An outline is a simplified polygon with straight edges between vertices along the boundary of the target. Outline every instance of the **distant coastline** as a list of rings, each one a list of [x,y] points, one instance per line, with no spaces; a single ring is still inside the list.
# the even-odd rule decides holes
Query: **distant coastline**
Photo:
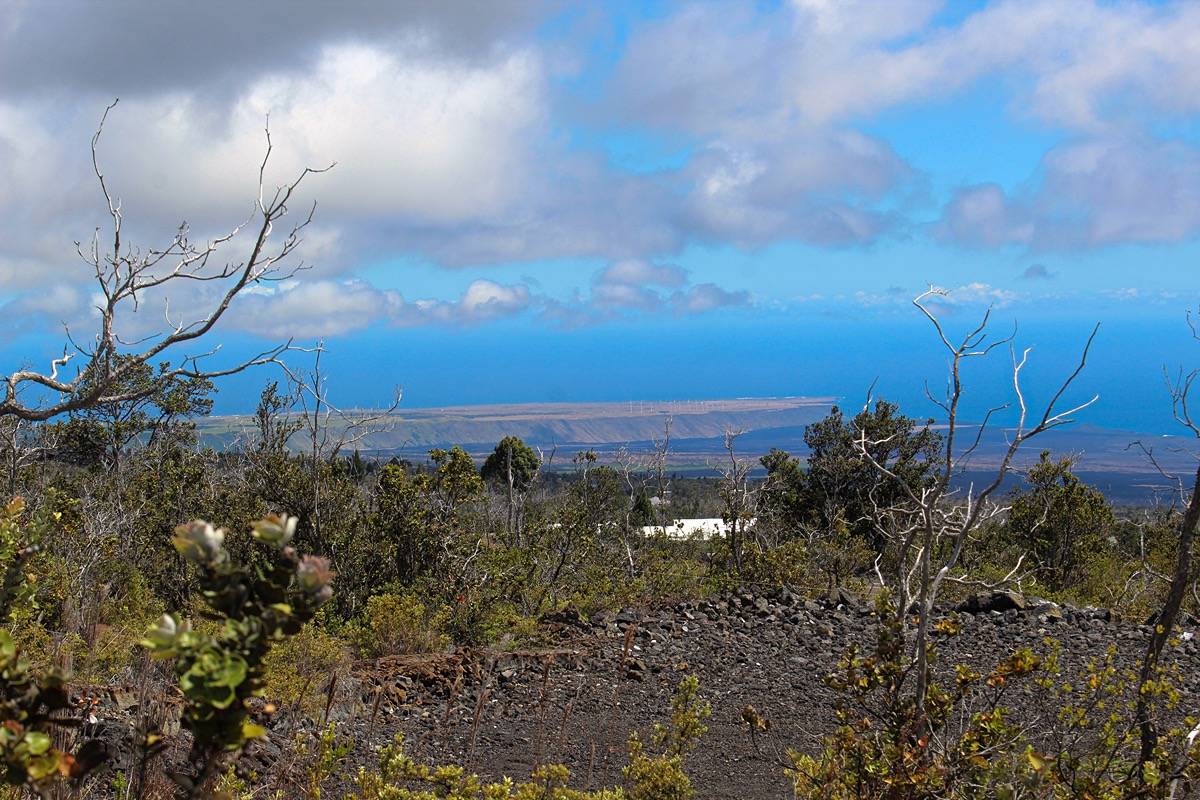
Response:
[[[724,431],[739,431],[737,453],[754,460],[775,447],[804,457],[803,428],[825,416],[839,398],[828,396],[795,396],[696,400],[512,403],[398,409],[357,445],[363,456],[425,460],[431,448],[460,446],[481,460],[503,436],[515,435],[545,452],[556,451],[555,466],[566,469],[576,451],[594,450],[603,462],[613,459],[621,448],[638,453],[650,450],[663,436],[667,419],[671,420],[669,469],[680,474],[701,475],[711,473],[714,462],[724,455]],[[1181,439],[1079,424],[1058,429],[1039,438],[1037,447],[1023,453],[1017,467],[1035,459],[1042,448],[1077,458],[1077,472],[1118,502],[1145,503],[1169,485],[1133,442],[1155,448],[1156,457],[1166,470],[1190,470],[1191,457],[1180,449]],[[204,418],[197,423],[203,444],[220,448],[233,447],[253,429],[252,415],[229,415]],[[981,471],[992,463],[1004,441],[1004,431],[998,428],[985,438],[972,465]],[[346,412],[353,418],[372,414],[366,409]]]

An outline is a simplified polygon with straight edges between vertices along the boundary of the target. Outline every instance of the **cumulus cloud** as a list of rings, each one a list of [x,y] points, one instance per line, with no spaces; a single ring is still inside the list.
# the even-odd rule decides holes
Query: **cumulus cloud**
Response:
[[[824,33],[806,30],[807,13],[803,8],[758,14],[749,7],[693,4],[666,18],[638,27],[632,34],[609,90],[609,110],[620,118],[694,140],[693,155],[680,173],[686,226],[693,237],[751,247],[787,238],[828,246],[874,241],[893,227],[894,220],[880,211],[877,203],[889,194],[906,188],[914,173],[885,142],[852,129],[809,118],[793,94],[797,58],[811,39],[842,36],[834,24]],[[891,18],[891,12],[862,16]]]
[[[670,300],[670,305],[676,313],[687,314],[701,313],[723,308],[749,305],[750,295],[745,291],[728,291],[710,283],[703,283],[673,294]]]
[[[638,260],[624,260],[611,263],[594,275],[589,295],[565,303],[547,298],[542,298],[542,317],[559,323],[575,326],[599,322],[634,312],[650,313],[695,314],[751,304],[750,294],[745,291],[730,291],[711,283],[690,284],[688,270],[675,265]]]
[[[43,285],[39,291],[24,294],[4,308],[6,313],[17,317],[28,316],[39,316],[55,323],[65,323],[76,319],[82,311],[85,299],[82,293],[74,286],[63,284],[53,284],[48,286]]]
[[[525,309],[529,305],[530,297],[528,289],[523,286],[504,286],[488,280],[476,280],[471,283],[457,304],[457,311],[461,312],[461,317],[475,321],[506,315]]]
[[[330,173],[309,177],[293,205],[293,217],[301,218],[314,198],[320,198],[317,225],[305,231],[305,257],[323,278],[353,271],[367,258],[422,250],[417,231],[438,231],[446,242],[462,227],[500,225],[522,205],[531,172],[537,172],[531,150],[545,118],[544,71],[535,53],[526,50],[502,52],[487,64],[448,61],[411,49],[382,50],[355,43],[325,47],[307,71],[277,73],[250,80],[226,106],[193,90],[133,97],[112,110],[98,152],[112,191],[123,203],[127,241],[143,247],[161,245],[182,218],[190,222],[199,239],[218,234],[247,218],[257,193],[257,173],[266,145],[263,128],[269,114],[274,143],[266,189],[297,176],[304,167],[339,163]],[[105,223],[104,205],[86,159],[87,142],[106,102],[91,96],[64,107],[61,97],[14,99],[0,96],[0,209],[0,283],[10,289],[47,276],[88,280],[70,244]]]
[[[392,313],[404,303],[397,293],[380,291],[360,281],[318,281],[297,281],[268,294],[258,294],[244,299],[235,313],[233,323],[250,332],[270,337],[322,338],[336,336],[362,328]]]
[[[993,247],[1014,244],[1030,244],[1034,234],[1034,228],[1026,210],[1010,204],[1002,188],[993,183],[963,188],[957,191],[944,210],[937,230],[940,238],[974,246]]]
[[[646,287],[622,284],[601,284],[592,286],[590,300],[592,305],[597,309],[637,309],[652,311],[662,307],[664,300],[660,294]]]
[[[1084,136],[1085,142],[1051,154],[1044,167],[1048,174],[1037,202],[1015,202],[994,185],[964,187],[947,208],[938,233],[977,246],[1042,243],[1058,238],[1061,246],[1173,240],[1193,233],[1192,200],[1184,185],[1195,186],[1191,155],[1163,143],[1128,145],[1129,133],[1145,126],[1146,120],[1200,112],[1200,7],[1193,4],[1105,3],[1094,0],[996,0],[950,24],[938,22],[939,0],[898,0],[894,2],[796,0],[777,9],[694,4],[633,31],[608,97],[615,112],[632,122],[691,137],[700,144],[689,166],[689,219],[698,234],[747,246],[787,238],[832,245],[876,240],[899,224],[878,202],[890,193],[904,190],[912,171],[884,142],[855,130],[855,124],[883,111],[945,97],[987,79],[1000,78],[1013,95],[1012,112]],[[1132,208],[1121,200],[1141,192],[1160,177],[1167,177],[1168,192],[1145,209]],[[1183,173],[1167,176],[1161,166],[1180,159]],[[1094,190],[1098,205],[1094,209],[1083,202]]]
[[[322,167],[336,161],[336,168],[314,183],[310,196],[320,198],[323,217],[346,223],[358,219],[404,219],[408,225],[442,225],[495,217],[519,198],[527,174],[533,169],[527,144],[544,121],[546,112],[542,68],[535,54],[520,50],[483,65],[432,60],[416,49],[384,50],[355,43],[325,47],[308,71],[264,76],[249,83],[227,108],[209,109],[205,96],[192,91],[125,101],[111,115],[101,153],[117,188],[125,188],[143,213],[160,209],[174,218],[202,209],[213,213],[243,206],[256,190],[257,166],[265,150],[264,125],[269,118],[275,148],[267,178],[271,185],[289,179],[307,166]]]
[[[590,303],[596,310],[633,309],[651,311],[663,308],[666,301],[663,295],[652,287],[677,288],[687,284],[687,272],[676,265],[654,263],[638,259],[626,259],[609,264],[595,277],[591,290]]]
[[[642,284],[669,287],[679,287],[687,281],[687,272],[680,267],[669,264],[660,264],[638,259],[625,259],[613,263],[603,269],[596,279],[597,285],[618,286],[638,285]]]
[[[956,193],[944,210],[937,229],[941,238],[972,246],[1020,245],[1041,249],[1096,247],[1130,242],[1153,243],[1181,242],[1200,233],[1200,149],[1178,141],[1157,141],[1141,138],[1121,141],[1092,140],[1070,144],[1049,152],[1041,164],[1041,179],[1024,192],[1009,195],[996,185],[967,187]]]
[[[1018,295],[1014,291],[996,287],[984,282],[977,281],[968,283],[951,290],[947,296],[950,302],[966,304],[990,304],[1000,306],[1006,305],[1017,299]]]
[[[825,245],[841,245],[873,241],[889,229],[889,217],[871,205],[911,174],[909,168],[884,143],[850,131],[830,132],[803,132],[770,140],[759,137],[733,145],[718,142],[700,151],[687,166],[687,219],[699,237],[753,247],[781,239],[793,239]]]
[[[796,9],[797,39],[791,69],[794,96],[806,115],[821,120],[848,119],[888,107],[948,94],[989,76],[1003,74],[1012,77],[1023,108],[1041,120],[1079,130],[1122,125],[1131,105],[1172,113],[1199,110],[1200,10],[1193,4],[1103,3],[1096,0],[998,0],[969,15],[954,27],[931,25],[940,2],[909,0],[888,4],[888,13],[879,13],[879,4],[864,2],[834,3],[798,0],[792,5]]]
[[[357,41],[388,47],[396,43],[420,43],[431,51],[468,59],[494,51],[498,41],[521,40],[555,8],[544,0],[491,0],[486,3],[380,3],[373,0],[346,0],[333,4],[315,0],[265,0],[249,5],[233,0],[212,0],[201,5],[184,0],[160,0],[149,4],[133,0],[111,0],[102,4],[79,0],[47,4],[13,0],[0,9],[0,91],[19,93],[72,90],[128,95],[197,88],[240,89],[249,76],[307,67],[324,44]]]
[[[459,298],[452,300],[422,299],[407,301],[398,291],[378,289],[358,280],[333,281],[325,280],[283,282],[275,288],[242,298],[231,323],[241,329],[269,337],[325,338],[340,335],[379,323],[400,327],[408,327],[433,324],[451,326],[470,325],[520,313],[528,309],[533,301],[528,288],[522,285],[504,285],[482,279],[471,282]]]
[[[871,205],[907,176],[906,167],[883,143],[849,130],[798,129],[786,112],[769,121],[759,112],[744,125],[711,126],[705,144],[681,167],[644,175],[616,169],[601,153],[565,147],[554,132],[563,111],[552,89],[556,62],[531,31],[555,9],[539,2],[501,2],[470,13],[453,3],[432,8],[354,3],[334,14],[321,3],[264,3],[227,25],[219,4],[201,9],[171,0],[153,8],[122,1],[100,10],[90,3],[70,3],[44,8],[18,3],[6,7],[0,36],[0,147],[9,197],[21,202],[0,227],[0,278],[9,285],[35,268],[64,269],[64,245],[96,225],[98,208],[86,160],[86,142],[104,104],[115,94],[125,98],[110,119],[100,153],[111,182],[124,201],[130,236],[140,239],[186,218],[199,230],[217,232],[247,213],[264,144],[262,127],[269,113],[276,146],[267,183],[283,180],[304,167],[339,163],[304,195],[321,199],[319,218],[333,246],[309,262],[326,279],[352,271],[362,262],[403,252],[455,267],[575,256],[646,259],[677,252],[693,239],[755,247],[781,239],[840,244],[874,240],[891,222]],[[740,39],[728,41],[728,53],[753,54],[757,78],[773,57]],[[725,102],[706,83],[713,71],[677,76],[712,101]],[[166,31],[186,30],[205,46],[180,49]],[[708,30],[716,20],[685,9],[680,16]],[[637,44],[621,60],[623,71],[638,64]],[[741,31],[752,38],[761,27],[751,18]],[[717,72],[730,66],[709,60]]]

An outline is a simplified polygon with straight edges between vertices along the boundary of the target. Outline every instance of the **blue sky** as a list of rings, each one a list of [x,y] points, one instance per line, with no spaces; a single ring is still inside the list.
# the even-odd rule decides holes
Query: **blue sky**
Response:
[[[967,325],[988,307],[1036,350],[1035,384],[1069,365],[1073,343],[1097,320],[1105,324],[1087,378],[1104,399],[1092,414],[1096,424],[1159,430],[1168,427],[1161,367],[1200,363],[1183,315],[1197,305],[1200,201],[1200,7],[1190,3],[1071,0],[621,3],[526,2],[410,4],[293,2],[255,5],[117,2],[100,7],[80,2],[0,5],[0,268],[11,338],[1,352],[14,367],[48,357],[61,347],[63,323],[86,330],[94,288],[72,245],[104,222],[86,147],[104,105],[120,96],[99,150],[106,174],[123,200],[130,237],[151,247],[185,218],[199,236],[215,236],[240,220],[252,198],[268,114],[275,148],[267,181],[282,181],[306,165],[339,164],[304,187],[319,208],[301,249],[307,269],[240,299],[216,333],[229,354],[288,337],[327,344],[335,394],[346,404],[382,403],[398,383],[412,405],[508,400],[718,397],[754,394],[858,394],[872,378],[918,413],[921,382],[943,368],[936,344],[909,301],[930,283],[949,290],[940,308],[951,328]],[[146,298],[128,335],[153,334],[164,302],[177,309],[213,301],[201,290]],[[229,381],[217,408],[244,411],[267,375]],[[980,376],[981,394],[1003,394],[1002,380]],[[224,252],[235,262],[244,243],[235,237]]]

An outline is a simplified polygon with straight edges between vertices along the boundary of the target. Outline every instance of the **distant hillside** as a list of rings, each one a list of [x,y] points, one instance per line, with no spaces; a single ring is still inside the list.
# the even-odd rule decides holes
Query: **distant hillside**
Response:
[[[514,435],[540,447],[610,446],[648,442],[663,435],[666,419],[671,418],[671,437],[674,442],[721,437],[727,429],[751,432],[767,429],[800,429],[827,414],[834,397],[796,397],[693,401],[507,404],[399,410],[387,418],[382,430],[370,435],[359,444],[361,450],[378,453],[424,451],[434,447],[460,445],[471,450],[493,447],[503,436]],[[239,434],[249,431],[254,421],[248,416],[212,417],[200,422],[201,435],[208,444],[232,444]]]
[[[568,468],[573,453],[592,448],[605,460],[621,447],[643,452],[662,436],[666,419],[672,419],[669,469],[682,473],[709,473],[723,457],[723,434],[730,429],[743,432],[737,443],[739,455],[754,459],[775,446],[801,456],[806,454],[803,438],[805,426],[825,416],[836,397],[792,397],[693,401],[504,404],[398,410],[387,418],[380,429],[358,443],[358,449],[368,455],[424,460],[430,448],[459,445],[481,460],[503,436],[514,435],[545,451],[556,450],[555,467]],[[1077,474],[1106,492],[1115,502],[1142,503],[1157,498],[1169,483],[1132,442],[1153,446],[1161,467],[1184,475],[1195,468],[1186,439],[1079,425],[1054,430],[1024,447],[1016,465],[1018,471],[1033,462],[1042,449],[1077,457]],[[235,446],[239,437],[251,434],[254,419],[247,415],[205,418],[198,423],[203,443],[218,448]],[[990,480],[989,467],[998,462],[1009,432],[998,428],[985,437],[963,482]],[[1014,487],[1021,479],[1015,475],[1007,482]]]

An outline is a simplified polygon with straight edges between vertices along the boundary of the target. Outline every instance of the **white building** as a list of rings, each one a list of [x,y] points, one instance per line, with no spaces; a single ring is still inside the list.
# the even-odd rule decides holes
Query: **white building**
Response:
[[[646,526],[641,529],[644,537],[664,536],[668,538],[680,540],[695,539],[706,541],[716,537],[723,537],[728,535],[730,526],[721,518],[693,518],[674,520],[670,525]],[[745,522],[745,528],[752,528],[756,522],[753,518]]]

